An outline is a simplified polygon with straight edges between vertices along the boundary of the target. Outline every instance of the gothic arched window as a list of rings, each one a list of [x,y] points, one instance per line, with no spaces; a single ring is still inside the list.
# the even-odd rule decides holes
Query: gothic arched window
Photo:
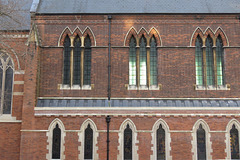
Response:
[[[74,41],[74,47],[73,62],[74,63],[73,66],[73,84],[76,85],[80,85],[81,81],[80,82],[81,78],[81,62],[80,64],[81,60],[81,41],[79,37],[80,36],[77,36]]]
[[[196,45],[195,52],[195,57],[196,73],[196,84],[202,86],[203,84],[203,56],[202,41],[200,37],[198,36],[196,40],[195,47]]]
[[[231,130],[230,131],[230,139],[231,155],[231,159],[238,159],[240,158],[239,153],[239,135],[238,131],[235,126],[236,125],[233,125]]]
[[[206,160],[206,140],[205,131],[202,127],[202,124],[200,124],[198,129],[197,130],[197,156],[198,160]]]
[[[125,130],[124,131],[124,160],[132,160],[132,131],[129,126],[129,124],[127,124],[127,126]]]
[[[83,85],[91,85],[91,41],[89,36],[88,35],[85,39],[84,58],[84,76]]]
[[[70,74],[71,74],[70,70],[70,66],[71,50],[70,45],[71,47],[70,39],[67,35],[64,41],[64,67],[63,80],[63,84],[67,84],[70,85]]]
[[[165,152],[165,130],[163,129],[161,124],[160,124],[158,129],[157,132],[157,143],[156,141],[157,147],[157,160],[163,160],[167,159],[164,157],[166,157]]]
[[[52,145],[52,159],[60,159],[61,155],[60,157],[61,153],[61,130],[58,125],[57,123],[56,126],[53,130]]]
[[[90,124],[87,125],[89,126],[85,129],[85,133],[84,146],[84,159],[93,159],[93,131],[90,126]]]
[[[214,82],[214,65],[213,50],[213,42],[211,37],[209,35],[206,40],[206,73],[207,77],[206,80],[207,82],[207,86],[211,86],[215,85]]]
[[[13,63],[11,59],[8,55],[4,53],[0,53],[0,101],[1,99],[0,108],[0,115],[3,114],[11,114],[12,99],[13,81]]]
[[[156,40],[154,36],[153,36],[150,41],[150,85],[158,86],[157,85],[157,55]]]
[[[224,64],[223,61],[224,63],[223,58],[223,44],[222,40],[220,36],[218,36],[216,42],[216,51],[217,67],[216,65],[217,69],[217,85],[224,85],[224,76],[223,72],[224,74],[223,69]]]
[[[136,84],[137,79],[136,78],[137,74],[135,73],[137,73],[136,68],[136,41],[134,37],[132,37],[130,41],[130,48],[129,63],[129,85],[136,85],[137,83]]]

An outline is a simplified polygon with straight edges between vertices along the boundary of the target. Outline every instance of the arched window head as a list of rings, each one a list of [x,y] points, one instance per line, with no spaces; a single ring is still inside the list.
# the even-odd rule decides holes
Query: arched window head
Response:
[[[127,124],[127,126],[125,130],[124,131],[124,160],[132,160],[132,131],[129,126],[129,124]]]
[[[200,124],[198,129],[197,130],[197,154],[198,160],[206,160],[206,140],[205,131],[202,127],[202,124]]]
[[[93,159],[93,129],[92,131],[91,127],[89,123],[88,126],[85,130],[85,134],[84,145],[84,159]]]
[[[136,65],[136,41],[134,37],[131,37],[130,43],[129,47],[130,46],[129,62],[129,85],[134,85],[138,84],[136,83],[137,79],[136,80],[137,75],[136,72],[137,74]]]
[[[163,129],[161,124],[160,124],[158,129],[157,132],[157,143],[156,141],[157,147],[157,160],[163,160],[167,159],[164,157],[166,157],[165,152],[165,130]]]
[[[233,123],[232,129],[230,131],[230,139],[231,155],[231,159],[238,159],[240,158],[239,153],[239,133],[234,124]]]
[[[80,76],[81,78],[81,63],[80,65],[81,59],[81,41],[78,35],[74,40],[74,48],[73,63],[73,68],[74,66],[73,73],[73,84],[80,85],[81,80]]]
[[[61,153],[61,130],[58,125],[57,123],[56,126],[53,130],[52,143],[52,159],[60,159],[61,155],[60,157]]]
[[[86,37],[84,42],[85,42],[84,58],[84,75],[83,84],[86,85],[91,85],[91,40],[89,36]]]
[[[213,42],[211,37],[209,35],[206,40],[206,73],[207,77],[206,80],[207,86],[213,86],[215,85],[214,80],[215,80],[214,77],[214,64],[213,49]]]
[[[217,67],[216,65],[217,69],[217,85],[224,85],[224,77],[223,72],[224,74],[223,68],[224,64],[223,57],[223,43],[221,37],[222,36],[218,36],[217,40],[216,41],[216,59],[217,65],[216,63]]]
[[[204,80],[203,75],[204,75],[203,70],[204,70],[203,67],[204,66],[203,63],[203,55],[202,42],[202,38],[201,40],[200,36],[198,36],[195,43],[196,48],[195,49],[195,59],[196,75],[196,85],[202,86],[203,84],[203,78]]]
[[[158,86],[157,85],[157,55],[156,40],[154,36],[153,36],[150,41],[150,85]]]
[[[0,101],[1,99],[0,108],[0,115],[3,114],[11,114],[12,99],[13,81],[13,63],[11,59],[7,54],[3,53],[0,52]]]
[[[63,84],[70,85],[70,77],[71,73],[70,69],[71,63],[70,64],[71,52],[71,47],[70,49],[71,44],[69,36],[66,36],[66,37],[64,41],[64,64],[63,69],[64,67],[63,72]]]

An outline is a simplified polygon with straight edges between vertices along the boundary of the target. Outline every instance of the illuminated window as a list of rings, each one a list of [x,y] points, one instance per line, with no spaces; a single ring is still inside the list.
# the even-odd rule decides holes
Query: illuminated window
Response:
[[[13,79],[13,63],[11,59],[8,55],[4,53],[0,53],[0,101],[1,99],[0,108],[0,115],[3,114],[11,114],[12,97]]]
[[[238,131],[235,126],[236,125],[233,125],[231,130],[230,131],[230,138],[231,154],[231,159],[238,159],[240,158],[239,153],[239,135]]]
[[[89,36],[86,36],[86,37],[82,39],[77,35],[74,39],[75,40],[71,40],[67,35],[64,42],[64,63],[63,84],[65,85],[69,85],[70,87],[75,86],[83,87],[86,86],[90,86],[91,84],[91,41]]]

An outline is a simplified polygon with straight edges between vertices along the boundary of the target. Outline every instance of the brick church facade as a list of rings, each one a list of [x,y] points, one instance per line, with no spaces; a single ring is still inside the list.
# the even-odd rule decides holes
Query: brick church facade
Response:
[[[201,3],[195,0],[190,2],[185,0],[181,2],[173,0],[166,2],[156,0],[152,2],[143,1],[137,2],[120,1],[70,0],[34,0],[30,9],[31,17],[31,25],[28,30],[22,30],[18,32],[1,32],[4,37],[0,52],[0,87],[1,91],[0,130],[0,159],[7,160],[52,160],[56,159],[67,160],[103,160],[107,159],[116,160],[163,160],[195,160],[240,159],[239,151],[240,117],[240,3],[234,0],[218,2],[214,1]],[[24,56],[17,54],[27,52]]]

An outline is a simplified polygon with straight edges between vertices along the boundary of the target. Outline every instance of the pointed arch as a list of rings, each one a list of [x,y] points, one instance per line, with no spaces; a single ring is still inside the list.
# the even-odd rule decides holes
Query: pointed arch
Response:
[[[64,152],[65,150],[65,145],[64,147],[65,141],[65,136],[66,136],[64,124],[63,123],[60,119],[57,118],[53,120],[50,124],[47,132],[46,135],[48,137],[47,140],[47,145],[48,143],[47,147],[48,153],[46,155],[46,159],[48,160],[52,160],[52,148],[53,142],[52,144],[53,136],[53,132],[54,128],[58,125],[58,127],[61,131],[61,135],[60,152],[60,160],[64,160],[65,158]]]
[[[162,40],[160,34],[156,28],[154,27],[152,27],[149,32],[149,37],[150,39],[154,36],[156,40],[157,46],[162,46]]]
[[[58,46],[63,46],[65,38],[68,34],[69,38],[73,33],[69,27],[67,26],[62,32],[60,35],[58,42]]]
[[[223,46],[229,46],[229,42],[227,37],[225,33],[221,27],[218,27],[215,32],[215,37],[216,37],[220,36],[222,40],[223,44]]]
[[[161,124],[162,129],[165,131],[165,159],[170,160],[172,160],[172,156],[170,155],[171,151],[171,138],[169,126],[167,124],[163,119],[158,119],[154,124],[152,128],[152,134],[151,132],[152,138],[152,143],[151,141],[152,147],[151,147],[153,154],[151,155],[151,159],[157,159],[157,131],[159,128]]]
[[[131,27],[127,33],[124,40],[124,46],[127,46],[125,45],[129,46],[130,41],[131,37],[134,37],[136,40],[138,36],[136,35],[138,35],[137,30],[133,27]]]
[[[238,120],[234,119],[233,119],[231,120],[230,120],[226,127],[226,134],[225,132],[226,141],[225,139],[226,145],[226,150],[225,148],[226,155],[227,155],[225,159],[229,159],[230,160],[231,158],[231,145],[230,132],[234,124],[235,127],[238,131],[238,144],[240,144],[239,138],[240,136],[240,124]]]
[[[77,26],[73,31],[73,37],[80,36],[78,37],[82,37],[83,33],[79,27]]]
[[[84,30],[83,32],[83,36],[85,39],[88,35],[90,38],[93,46],[96,46],[96,39],[94,34],[92,30],[88,25]]]
[[[139,40],[139,43],[140,43],[140,39],[143,37],[146,39],[146,44],[149,45],[149,36],[148,36],[148,33],[147,30],[143,27],[139,31],[137,36],[139,36],[137,38]],[[140,44],[139,45],[140,45]]]
[[[138,146],[136,144],[140,142],[137,139],[137,130],[135,125],[132,120],[128,118],[129,119],[124,120],[121,125],[119,131],[118,135],[119,137],[118,156],[117,155],[118,159],[119,160],[124,160],[124,133],[125,129],[129,126],[130,130],[131,128],[132,134],[132,159],[137,160],[139,159],[138,154]]]
[[[93,152],[92,150],[93,155],[92,160],[97,160],[99,159],[98,150],[97,141],[99,134],[97,127],[93,120],[92,120],[89,118],[85,120],[82,124],[80,128],[80,132],[78,133],[79,139],[78,141],[81,143],[81,147],[80,145],[79,148],[78,147],[80,153],[78,157],[79,160],[84,160],[84,152],[85,150],[84,151],[85,141],[85,131],[88,127],[89,125],[93,132]]]
[[[193,155],[192,159],[195,160],[199,159],[198,158],[197,151],[197,130],[199,129],[200,125],[201,127],[205,132],[205,136],[206,152],[206,159],[212,159],[211,153],[213,152],[212,147],[212,142],[210,140],[211,136],[210,135],[210,129],[208,125],[203,119],[199,119],[194,125],[192,131],[192,151]]]
[[[208,26],[204,32],[204,39],[207,39],[208,35],[214,42],[215,38],[215,34],[213,30],[209,27]]]
[[[199,27],[197,27],[193,33],[191,37],[190,44],[190,46],[195,46],[196,40],[198,36],[202,39],[203,39],[204,35],[202,29]]]

